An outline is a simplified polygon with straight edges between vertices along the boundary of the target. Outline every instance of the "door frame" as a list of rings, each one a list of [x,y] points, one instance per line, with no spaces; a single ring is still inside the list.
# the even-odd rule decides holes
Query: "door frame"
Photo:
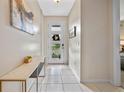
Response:
[[[47,28],[48,32],[48,38],[50,34],[55,33],[53,32],[50,33],[50,28],[49,27],[50,27],[55,24],[60,25],[64,28],[61,29],[64,29],[60,32],[56,32],[56,33],[61,34],[63,34],[63,40],[62,40],[65,45],[64,38],[64,32],[65,28],[64,27],[64,23],[62,22],[49,22],[48,25],[48,29]],[[48,60],[48,64],[65,64],[64,63],[64,51],[65,50],[61,49],[61,53],[62,51],[63,53],[60,54],[62,54],[62,58],[60,62],[60,63],[58,62],[59,63],[53,62],[50,63],[49,61],[49,57]],[[49,37],[48,39],[48,58],[49,56],[50,58],[51,51],[49,46],[51,43]],[[63,62],[61,62],[62,61],[63,59]],[[62,33],[62,31],[63,31],[63,32]],[[50,53],[50,54],[49,55],[49,53]]]
[[[113,60],[113,73],[112,80],[112,84],[116,86],[121,86],[121,71],[120,66],[121,68],[120,61],[120,52],[119,54],[120,48],[120,0],[112,0],[112,34],[113,40],[112,38],[113,43],[112,41],[113,49],[112,47],[113,52],[113,56],[112,54]]]

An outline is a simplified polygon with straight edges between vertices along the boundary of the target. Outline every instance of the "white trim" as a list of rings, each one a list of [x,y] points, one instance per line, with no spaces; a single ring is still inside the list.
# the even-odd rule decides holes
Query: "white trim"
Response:
[[[85,39],[86,39],[85,33],[86,34],[84,30],[83,32],[84,28],[84,25],[85,15],[84,11],[85,13],[85,0],[81,0],[81,41],[80,41],[81,43],[80,48],[81,46],[81,51],[80,55],[81,53],[80,60],[81,60],[80,65],[80,80],[83,81],[84,80],[85,70],[85,65],[84,62],[86,61],[85,52],[86,54],[85,46],[86,48],[85,44],[86,45]]]
[[[108,80],[105,80],[100,79],[96,80],[86,80],[80,82],[82,83],[110,83],[112,81]]]
[[[120,62],[120,56],[119,52],[120,46],[120,0],[112,0],[112,15],[113,25],[112,23],[113,28],[112,26],[113,30],[112,34],[113,36],[113,75],[112,78],[113,76],[112,84],[116,86],[120,86],[121,84],[121,77]]]
[[[52,34],[60,34],[62,38],[60,41],[57,41],[62,45],[63,43],[65,46],[64,37],[64,33],[65,29],[64,25],[66,25],[62,22],[49,22],[48,25],[48,38],[49,36],[48,41],[48,54],[47,52],[48,56],[48,63],[55,63],[56,65],[56,63],[60,64],[58,63],[62,64],[66,63],[63,61],[65,61],[64,57],[65,59],[64,55],[65,51],[66,50],[61,48],[60,52],[61,50],[61,56],[62,56],[61,60],[57,59],[53,60],[53,58],[51,58],[52,50],[51,51],[51,46],[49,46],[53,43],[57,43],[58,42],[53,42],[50,37]],[[62,29],[62,31],[58,31],[57,33],[57,31],[53,32],[51,30],[52,25],[60,25]],[[61,47],[62,47],[63,46],[61,46]]]

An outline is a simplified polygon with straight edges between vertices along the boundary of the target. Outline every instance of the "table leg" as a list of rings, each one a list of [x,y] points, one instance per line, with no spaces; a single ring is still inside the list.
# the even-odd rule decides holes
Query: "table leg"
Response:
[[[0,92],[2,92],[2,81],[0,81]]]
[[[25,82],[25,92],[27,92],[27,85],[25,80],[24,84]]]
[[[36,91],[38,92],[39,87],[38,84],[38,78],[37,76],[36,85]]]

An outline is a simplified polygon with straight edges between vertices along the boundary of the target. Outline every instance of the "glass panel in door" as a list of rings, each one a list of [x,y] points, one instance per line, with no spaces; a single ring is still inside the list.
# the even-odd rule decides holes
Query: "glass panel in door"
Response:
[[[61,59],[61,44],[59,43],[55,43],[57,44],[53,44],[52,47],[52,55],[51,55],[53,59]]]

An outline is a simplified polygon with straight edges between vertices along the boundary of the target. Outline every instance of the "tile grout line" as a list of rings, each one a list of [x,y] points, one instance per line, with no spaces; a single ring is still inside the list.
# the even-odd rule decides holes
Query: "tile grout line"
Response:
[[[64,87],[62,76],[62,72],[61,73],[61,78],[62,84],[63,92],[65,92]],[[62,69],[60,70],[62,71]]]
[[[63,92],[64,90],[62,83],[47,83],[47,87],[48,87],[48,84],[58,84],[62,85]],[[62,81],[62,77],[60,73],[60,77],[58,74],[57,77],[58,75],[61,79]],[[50,74],[49,76],[51,76]],[[56,75],[55,76],[56,78]],[[48,88],[46,88],[46,89],[47,89]]]
[[[62,87],[62,91],[65,92],[64,85],[65,84],[72,84],[73,85],[74,84],[79,85],[80,89],[81,88],[79,84],[80,83],[64,83],[63,78],[62,70],[65,70],[62,68],[58,70],[61,70],[59,75],[52,75],[56,77],[59,76],[61,78],[61,82],[63,83],[47,83],[46,81],[46,92],[47,90],[48,84],[60,84]],[[47,71],[48,77],[50,77],[51,76]],[[67,77],[68,77],[68,76],[67,75]]]

